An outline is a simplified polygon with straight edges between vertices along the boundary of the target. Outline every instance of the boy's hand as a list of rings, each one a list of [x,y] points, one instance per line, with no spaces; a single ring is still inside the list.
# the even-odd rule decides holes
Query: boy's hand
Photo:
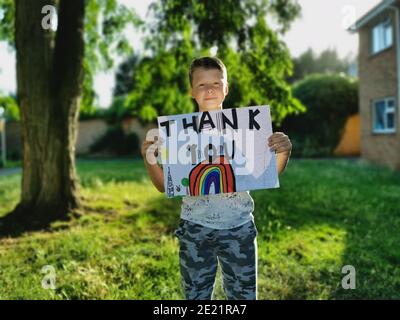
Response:
[[[145,140],[142,144],[141,150],[141,154],[145,161],[149,163],[150,164],[156,164],[157,162],[158,150],[161,145],[162,141],[157,136],[157,140],[152,141],[148,140]]]
[[[268,139],[268,147],[270,147],[270,151],[275,151],[275,153],[284,153],[289,154],[291,153],[292,145],[290,141],[289,137],[282,132],[274,132]]]

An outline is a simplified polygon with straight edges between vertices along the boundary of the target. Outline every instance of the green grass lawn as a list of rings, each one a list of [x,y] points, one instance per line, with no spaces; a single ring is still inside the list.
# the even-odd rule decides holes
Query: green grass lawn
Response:
[[[286,172],[280,176],[280,189],[251,191],[255,204],[255,217],[258,230],[259,278],[259,299],[363,299],[400,298],[400,173],[383,168],[370,166],[361,162],[344,160],[291,160]],[[116,160],[112,161],[99,161],[79,160],[78,166],[86,212],[81,218],[66,222],[55,222],[50,232],[27,233],[17,238],[0,238],[0,299],[183,299],[179,283],[178,244],[173,232],[178,225],[180,198],[168,200],[151,185],[141,161]],[[18,203],[21,174],[0,177],[0,217],[11,210]],[[344,290],[340,284],[344,276],[341,272],[343,265],[353,265],[356,270],[356,289]],[[42,289],[42,283],[45,273],[40,272],[45,265],[54,266],[56,274],[56,289]],[[217,298],[223,298],[220,281],[217,282]]]

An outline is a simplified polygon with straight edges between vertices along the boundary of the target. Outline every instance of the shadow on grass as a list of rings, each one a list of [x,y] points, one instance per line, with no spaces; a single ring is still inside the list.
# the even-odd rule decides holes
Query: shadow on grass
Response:
[[[0,218],[0,238],[17,238],[28,232],[44,232],[49,233],[54,231],[51,227],[53,223],[58,222],[67,223],[74,219],[78,219],[82,213],[82,207],[74,210],[69,210],[63,207],[57,205],[49,207],[34,208],[28,207],[18,204],[13,211]],[[51,212],[51,215],[43,215],[43,212]]]
[[[6,238],[11,237],[16,238],[28,232],[53,232],[51,225],[56,222],[68,222],[79,217],[84,214],[85,207],[74,210],[70,210],[58,207],[57,204],[50,208],[40,208],[40,210],[34,210],[18,205],[10,212],[0,218],[0,238]],[[107,160],[103,159],[78,159],[77,166],[80,183],[83,188],[95,186],[111,182],[118,183],[135,181],[140,182],[148,176],[143,167],[143,162],[141,158],[131,159],[126,159],[111,159]],[[44,215],[43,212],[51,212],[51,215]]]
[[[156,200],[146,203],[142,210],[140,214],[136,213],[126,216],[119,218],[123,221],[129,224],[148,226],[152,226],[156,229],[159,229],[168,234],[171,235],[177,227],[179,223],[180,215],[179,217],[180,209],[180,198],[168,199],[162,196]]]

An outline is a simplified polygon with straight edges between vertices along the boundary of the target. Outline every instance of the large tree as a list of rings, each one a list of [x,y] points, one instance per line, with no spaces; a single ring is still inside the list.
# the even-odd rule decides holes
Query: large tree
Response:
[[[97,70],[112,67],[111,47],[118,53],[130,51],[125,38],[120,35],[125,25],[129,22],[138,23],[138,19],[133,13],[118,5],[116,0],[15,0],[0,0],[1,21],[0,38],[7,40],[15,47],[17,60],[17,97],[20,113],[23,148],[23,169],[21,199],[16,208],[3,219],[2,224],[4,229],[15,230],[18,225],[28,228],[43,226],[56,219],[66,218],[69,213],[82,207],[75,164],[75,147],[81,98],[88,100],[93,99],[93,75]],[[58,14],[58,25],[56,29],[44,27],[42,22],[48,12],[42,10],[49,5],[53,6]]]
[[[48,0],[32,1],[16,0],[15,37],[17,60],[17,93],[21,114],[21,122],[23,149],[23,170],[21,200],[15,211],[33,220],[43,216],[62,217],[69,211],[79,207],[80,203],[74,157],[80,96],[82,91],[84,51],[84,19],[85,9],[84,0],[60,1],[59,12],[59,26],[54,38],[51,29],[44,30],[41,25],[43,17],[42,8],[49,4]]]
[[[145,39],[146,55],[132,59],[121,65],[117,78],[117,91],[112,110],[117,116],[129,113],[146,121],[154,121],[158,115],[192,112],[196,110],[188,94],[188,68],[192,59],[197,56],[210,54],[214,50],[227,66],[230,89],[230,93],[224,103],[224,107],[234,107],[267,104],[271,106],[273,120],[278,124],[286,115],[303,109],[299,101],[292,96],[291,89],[284,79],[291,73],[292,67],[289,51],[280,36],[288,29],[291,23],[299,14],[300,8],[295,0],[226,0],[222,1],[208,0],[201,1],[193,0],[158,0],[150,6],[151,22],[148,27],[150,31]],[[133,74],[130,79],[121,75]]]

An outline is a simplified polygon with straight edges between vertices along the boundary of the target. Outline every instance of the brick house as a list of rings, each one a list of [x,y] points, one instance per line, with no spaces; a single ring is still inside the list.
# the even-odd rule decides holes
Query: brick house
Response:
[[[399,110],[400,92],[400,39],[399,35],[400,17],[400,0],[384,0],[360,18],[350,30],[352,32],[357,32],[359,37],[359,54],[358,58],[359,78],[359,106],[361,122],[361,157],[373,163],[387,165],[393,168],[400,169],[400,114]]]

